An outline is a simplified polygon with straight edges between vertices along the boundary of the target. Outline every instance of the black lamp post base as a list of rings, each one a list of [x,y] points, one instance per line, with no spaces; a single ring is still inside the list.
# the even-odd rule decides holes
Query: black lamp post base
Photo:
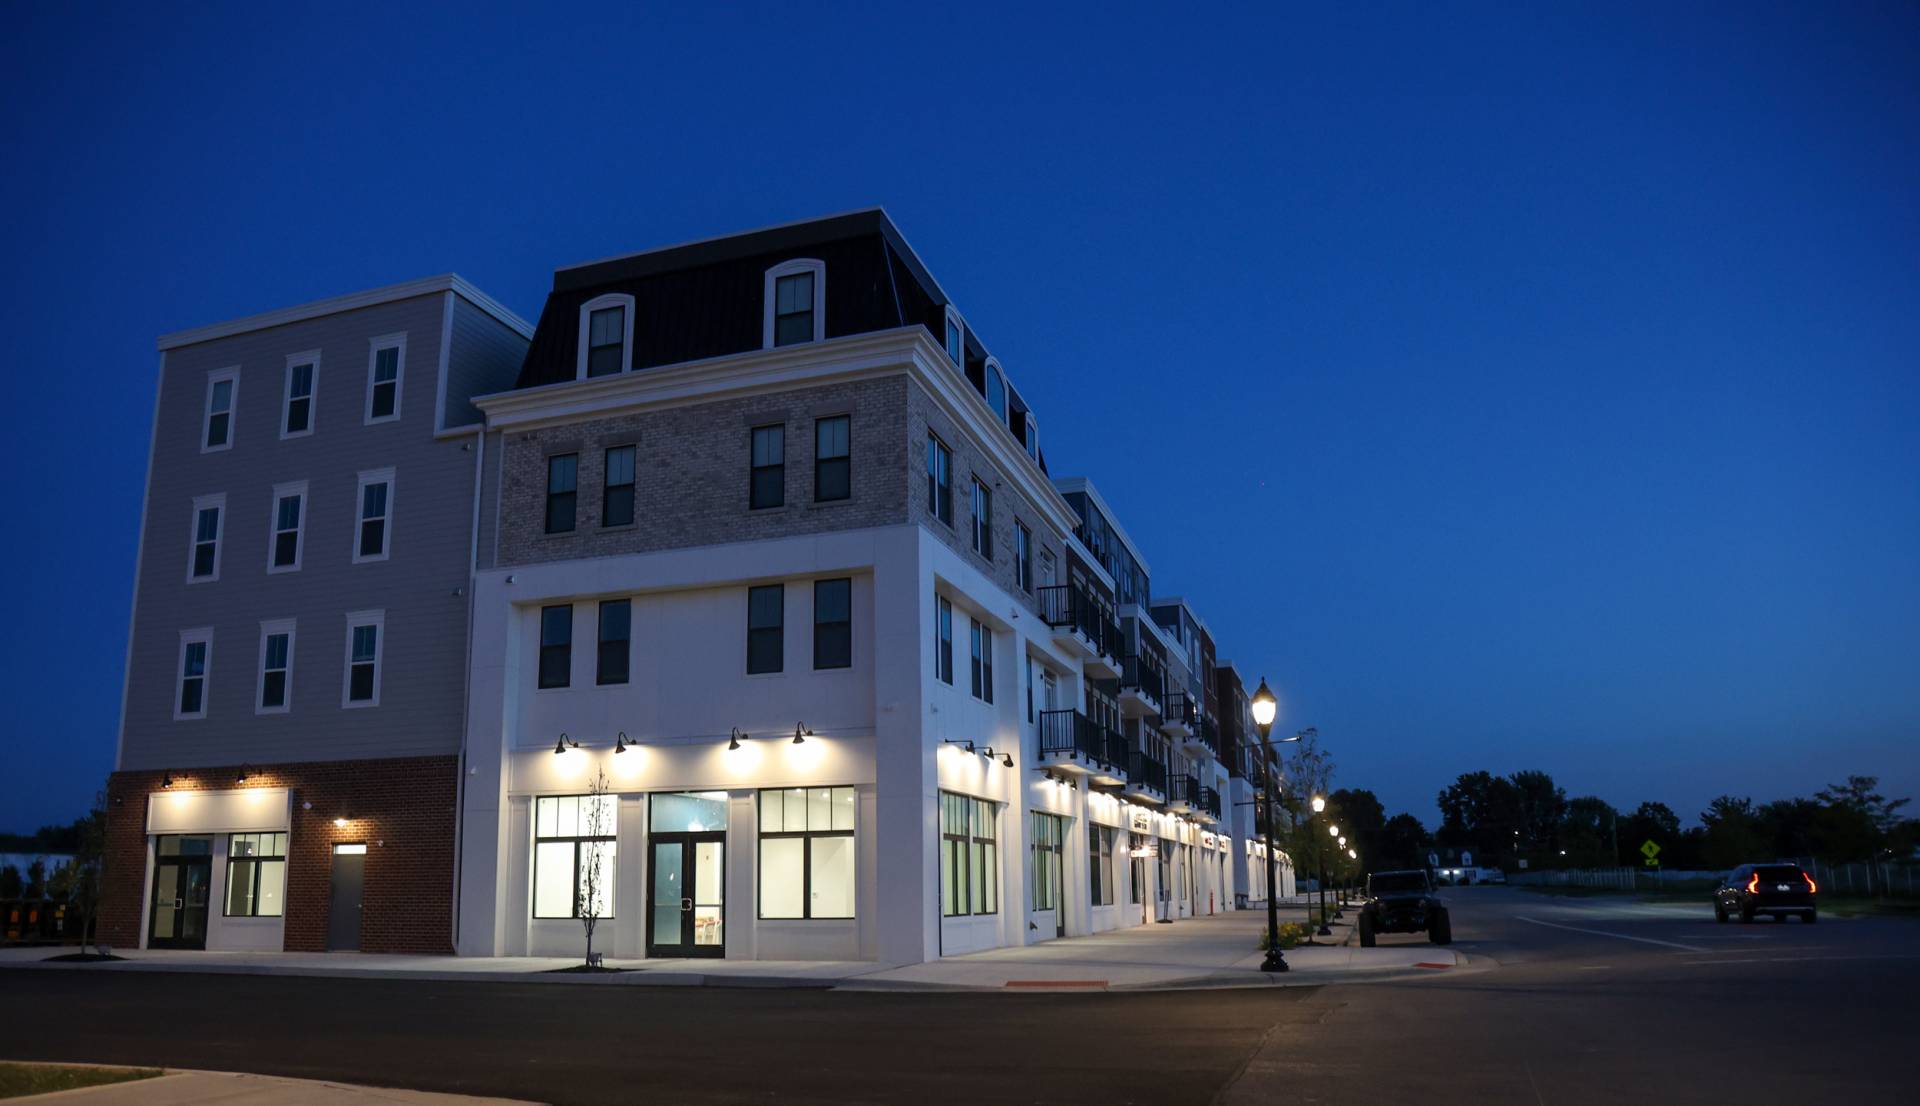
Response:
[[[1317,932],[1317,936],[1331,936],[1331,930],[1324,922]]]
[[[1290,967],[1284,959],[1282,952],[1277,947],[1268,950],[1261,966],[1262,971],[1270,973],[1290,971]]]

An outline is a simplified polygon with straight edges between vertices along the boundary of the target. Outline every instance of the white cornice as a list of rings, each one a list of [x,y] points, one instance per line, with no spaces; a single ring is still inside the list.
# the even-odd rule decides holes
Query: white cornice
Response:
[[[904,373],[914,380],[948,416],[965,427],[988,456],[1059,532],[1071,534],[1078,517],[1029,455],[1000,430],[983,398],[958,376],[924,327],[917,325],[811,343],[760,350],[581,380],[567,381],[479,397],[472,402],[485,414],[489,430],[507,431],[738,397]]]
[[[531,340],[533,328],[516,314],[457,274],[449,273],[339,296],[163,335],[157,341],[157,348],[162,351],[390,302],[453,291],[524,337]]]
[[[1138,547],[1118,521],[1118,515],[1102,497],[1090,479],[1086,477],[1076,476],[1053,479],[1054,487],[1063,493],[1076,491],[1085,493],[1094,504],[1100,508],[1114,535],[1125,545],[1140,569],[1150,577],[1152,573],[1147,561]]]

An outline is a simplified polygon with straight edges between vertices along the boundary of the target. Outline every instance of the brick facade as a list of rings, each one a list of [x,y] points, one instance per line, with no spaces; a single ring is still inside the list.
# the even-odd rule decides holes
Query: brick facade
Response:
[[[497,564],[502,567],[901,524],[907,521],[909,475],[920,471],[907,442],[907,379],[901,375],[540,428],[506,435]],[[817,505],[814,501],[814,420],[850,414],[851,498]],[[751,429],[770,424],[785,426],[785,505],[761,510],[749,509]],[[635,525],[608,529],[601,526],[607,448],[635,445]],[[575,530],[554,536],[544,533],[548,457],[571,452],[579,454]]]
[[[332,849],[335,843],[365,843],[361,949],[368,952],[452,953],[451,928],[459,758],[446,756],[248,766],[247,786],[289,788],[293,807],[289,832],[284,940],[286,951],[326,950]],[[146,811],[152,795],[162,790],[163,771],[123,771],[110,777],[106,867],[99,924],[102,943],[134,948],[140,939],[147,860]],[[232,789],[239,766],[172,770],[173,790]],[[337,815],[353,818],[344,828],[333,825]]]

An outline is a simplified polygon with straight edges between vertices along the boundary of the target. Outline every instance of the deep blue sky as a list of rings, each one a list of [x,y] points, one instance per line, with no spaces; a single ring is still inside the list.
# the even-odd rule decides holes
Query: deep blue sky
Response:
[[[1283,726],[1317,724],[1349,784],[1434,822],[1433,794],[1461,770],[1546,768],[1574,794],[1666,801],[1688,817],[1723,790],[1778,798],[1854,772],[1882,775],[1894,795],[1920,791],[1920,8],[1604,5],[1589,14],[1403,5],[1338,18],[1157,5],[1151,13],[877,9],[836,24],[825,6],[788,3],[745,14],[485,12],[478,5],[319,9],[308,15],[142,4],[111,15],[16,5],[0,47],[0,309],[14,394],[4,409],[1,560],[14,614],[0,642],[8,710],[0,735],[0,830],[74,818],[111,765],[159,332],[453,269],[532,318],[558,264],[877,203],[884,204],[1038,409],[1054,473],[1093,475],[1149,557],[1156,591],[1194,597],[1229,657],[1283,693]]]

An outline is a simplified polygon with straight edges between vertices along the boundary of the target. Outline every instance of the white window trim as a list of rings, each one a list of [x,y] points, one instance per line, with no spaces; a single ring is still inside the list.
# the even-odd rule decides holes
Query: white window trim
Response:
[[[223,492],[195,497],[192,502],[186,579],[189,584],[213,583],[219,581],[224,550],[224,527],[227,520],[227,494]],[[194,576],[194,563],[198,532],[198,519],[201,511],[210,507],[218,509],[212,570],[210,575],[202,577]]]
[[[293,691],[295,656],[297,643],[296,618],[260,621],[260,637],[256,669],[257,673],[255,708],[255,715],[285,714],[290,712]],[[267,672],[265,665],[266,652],[269,636],[286,633],[288,641],[285,672],[286,676],[283,705],[276,707],[264,706],[265,677]]]
[[[941,337],[943,351],[947,352],[956,369],[964,373],[965,343],[966,327],[963,316],[950,304],[945,307],[944,314],[945,324],[958,325],[960,351],[958,360],[954,359],[952,351],[947,346],[947,337],[943,330]]]
[[[614,306],[624,306],[622,348],[620,374],[632,371],[634,316],[634,296],[622,293],[609,293],[594,297],[579,308],[576,356],[576,380],[587,380],[589,324],[592,313],[601,309]]]
[[[775,349],[776,301],[775,292],[779,278],[805,272],[814,274],[812,308],[814,331],[813,337],[806,342],[792,344],[801,345],[824,341],[825,263],[816,259],[801,258],[787,261],[768,269],[764,275],[763,298],[763,349]]]
[[[983,378],[984,393],[981,397],[1004,429],[1011,430],[1010,418],[1012,409],[1012,398],[1013,390],[1004,370],[996,358],[990,356],[986,359]],[[1002,410],[994,411],[991,398],[991,381],[997,376],[1000,381]]]
[[[300,571],[303,562],[304,538],[310,513],[311,501],[308,491],[309,481],[303,480],[274,485],[269,514],[269,535],[267,545],[267,574],[280,574]],[[292,566],[277,566],[273,563],[278,533],[278,505],[284,497],[299,496],[301,503],[299,520],[295,533],[295,556]]]
[[[279,436],[281,440],[311,436],[317,425],[317,400],[321,361],[321,353],[318,349],[287,355],[283,389],[283,402],[280,420]],[[293,398],[291,394],[292,372],[298,365],[311,365],[313,369],[306,430],[291,432],[287,431],[287,415]]]
[[[199,444],[201,454],[230,450],[237,436],[237,409],[240,366],[232,366],[209,371],[203,403],[203,421]],[[231,382],[228,429],[225,443],[209,446],[208,439],[212,414],[211,403],[215,385],[222,380]]]
[[[1036,415],[1030,408],[1026,413],[1025,418],[1029,440],[1021,443],[1022,449],[1038,464],[1038,459],[1040,435]]]
[[[343,709],[359,709],[379,706],[383,679],[385,634],[383,609],[347,612],[346,625],[341,703]],[[357,702],[350,699],[353,658],[353,632],[355,628],[370,625],[376,627],[376,645],[374,660],[373,694],[370,700]]]
[[[370,338],[363,425],[372,425],[399,421],[403,408],[404,384],[407,355],[407,332],[398,333]],[[394,409],[391,415],[375,418],[372,411],[378,353],[385,348],[397,348]]]
[[[201,627],[181,631],[176,666],[176,678],[171,686],[172,704],[172,715],[175,721],[205,719],[210,697],[214,631],[212,627]],[[184,666],[188,646],[195,643],[205,643],[206,652],[202,683],[201,708],[198,712],[184,713],[180,710],[181,688],[186,677]]]
[[[351,563],[358,564],[381,562],[389,559],[393,542],[397,488],[396,470],[392,467],[365,471],[358,474],[352,510]],[[360,540],[365,489],[372,484],[387,484],[386,510],[382,549],[377,555],[362,555]]]

